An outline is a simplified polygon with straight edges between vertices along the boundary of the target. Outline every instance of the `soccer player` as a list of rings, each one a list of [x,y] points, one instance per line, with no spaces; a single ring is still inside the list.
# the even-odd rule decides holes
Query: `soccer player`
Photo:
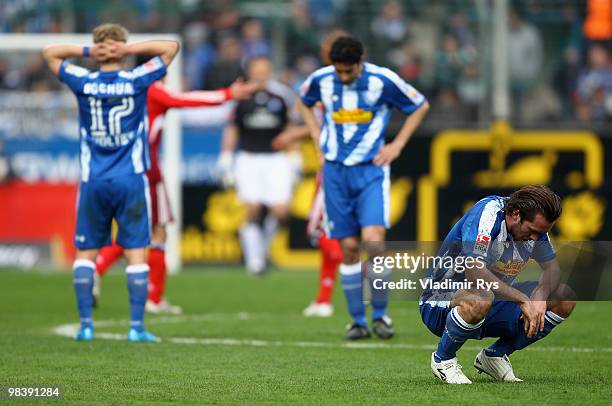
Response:
[[[246,223],[240,228],[240,235],[247,271],[254,275],[260,275],[265,272],[269,245],[278,228],[278,224],[288,217],[294,174],[292,164],[285,153],[276,149],[273,145],[276,137],[284,137],[284,133],[294,131],[294,127],[289,124],[289,112],[296,98],[290,88],[272,79],[272,64],[268,57],[255,57],[249,61],[247,68],[248,79],[257,85],[257,89],[249,99],[241,101],[237,104],[232,122],[225,129],[219,166],[227,179],[233,170],[234,151],[238,149],[235,165],[235,178],[238,197],[246,206],[247,216]],[[259,222],[263,206],[269,210],[262,227]]]
[[[92,315],[93,296],[92,291],[97,251],[103,246],[110,244],[111,223],[114,217],[119,227],[116,241],[125,249],[127,282],[130,299],[130,326],[128,340],[134,342],[153,342],[159,340],[144,327],[144,309],[147,296],[148,274],[145,251],[150,242],[150,201],[146,171],[149,166],[146,96],[150,86],[166,74],[166,70],[178,51],[179,45],[174,41],[149,41],[127,44],[128,30],[117,24],[104,24],[93,29],[93,46],[67,45],[52,45],[44,48],[44,56],[51,70],[67,85],[77,98],[79,110],[81,180],[77,200],[77,223],[75,237],[77,252],[73,278],[81,325],[75,339],[86,341],[94,339]],[[130,71],[121,70],[121,59],[128,55],[152,55],[152,59]],[[68,62],[65,58],[91,56],[101,66],[98,71],[92,71]]]
[[[167,277],[165,253],[166,231],[166,224],[173,221],[172,213],[162,175],[159,152],[165,115],[169,109],[220,105],[230,100],[242,100],[250,96],[256,85],[238,80],[229,87],[213,91],[196,91],[181,93],[172,91],[166,88],[161,81],[155,82],[149,89],[147,95],[147,101],[151,166],[147,173],[152,210],[152,233],[151,244],[148,255],[148,264],[150,268],[148,296],[145,308],[147,312],[156,313],[179,314],[183,311],[179,306],[170,304],[164,297],[165,287]],[[102,248],[96,260],[96,273],[100,278],[124,252],[123,248],[115,241],[112,246]],[[94,288],[94,295],[98,298],[100,293],[97,279]]]
[[[313,245],[319,247],[321,255],[321,261],[319,277],[319,288],[317,296],[314,302],[310,303],[303,311],[303,315],[307,317],[329,317],[333,315],[332,295],[336,277],[337,268],[342,262],[342,251],[338,240],[327,237],[324,229],[323,198],[323,193],[321,183],[321,176],[317,176],[317,182],[315,196],[309,216],[307,227],[307,233]]]
[[[362,265],[360,261],[360,241],[369,242],[369,256],[380,250],[384,241],[389,212],[389,164],[398,157],[406,144],[427,113],[429,106],[424,96],[389,69],[364,62],[364,49],[361,42],[351,36],[343,36],[333,42],[330,52],[331,66],[321,68],[313,73],[302,86],[300,109],[313,137],[318,141],[324,155],[323,184],[327,237],[339,239],[342,250],[343,262],[340,266],[341,280],[352,321],[346,333],[346,339],[358,339],[370,337],[362,291]],[[386,291],[373,289],[371,302],[373,327],[375,334],[382,338],[391,338],[394,333],[391,320],[386,313],[388,300]],[[395,107],[408,116],[399,132],[393,141],[385,145],[384,134],[391,111]],[[322,128],[318,123],[313,108],[318,101],[324,106]]]
[[[474,362],[475,369],[503,382],[521,382],[515,375],[508,357],[514,352],[522,349],[545,337],[571,314],[575,304],[572,291],[567,285],[559,283],[559,264],[547,234],[561,214],[561,199],[546,186],[525,186],[508,197],[490,196],[482,199],[466,212],[450,231],[439,250],[439,255],[452,258],[471,257],[480,259],[459,272],[454,265],[447,270],[444,266],[429,269],[427,276],[434,282],[450,281],[456,282],[465,280],[474,284],[464,289],[437,289],[433,286],[424,290],[419,303],[422,320],[431,332],[441,337],[437,350],[431,355],[431,367],[434,375],[445,382],[453,384],[470,384],[457,361],[456,354],[466,340],[497,336],[498,341],[478,353]],[[538,282],[516,282],[515,278],[531,258],[538,262],[543,271]],[[477,281],[495,283],[499,286],[493,289],[477,288]]]

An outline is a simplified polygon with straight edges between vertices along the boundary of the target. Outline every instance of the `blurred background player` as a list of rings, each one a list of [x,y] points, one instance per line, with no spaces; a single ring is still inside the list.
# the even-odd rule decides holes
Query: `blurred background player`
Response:
[[[87,341],[94,339],[92,315],[95,261],[99,248],[110,244],[111,223],[114,218],[119,226],[117,237],[118,243],[125,248],[127,281],[130,298],[130,326],[128,341],[153,342],[159,339],[144,329],[144,310],[147,294],[149,267],[146,262],[146,248],[150,243],[150,199],[145,171],[149,168],[146,111],[146,98],[149,87],[166,74],[166,67],[174,59],[179,47],[176,41],[150,41],[127,44],[128,30],[117,24],[104,24],[93,29],[93,47],[74,45],[52,45],[45,48],[44,56],[53,73],[72,90],[78,99],[81,142],[80,158],[81,180],[77,202],[77,222],[75,238],[77,253],[74,265],[74,284],[81,324],[75,339]],[[128,55],[154,55],[154,58],[130,71],[121,70],[121,59]],[[90,56],[100,64],[100,70],[93,72],[68,62],[65,58]]]
[[[240,101],[235,108],[233,119],[225,129],[219,161],[219,167],[224,176],[226,186],[235,181],[239,199],[245,204],[247,213],[246,222],[240,229],[240,236],[246,267],[250,273],[257,275],[265,272],[269,245],[278,228],[279,223],[287,219],[295,173],[294,167],[288,158],[287,154],[274,148],[273,143],[277,137],[284,138],[287,132],[301,131],[289,124],[289,114],[295,100],[295,95],[290,88],[272,79],[272,65],[269,58],[261,56],[252,59],[248,62],[247,71],[248,80],[256,84],[257,89],[249,99]],[[267,216],[261,221],[262,207],[267,209]],[[236,149],[235,169],[233,156]]]
[[[308,317],[312,316],[325,317],[330,317],[333,313],[332,296],[335,284],[337,269],[342,261],[342,252],[338,240],[330,238],[326,235],[324,227],[323,202],[323,192],[321,186],[321,182],[322,172],[317,173],[317,181],[315,195],[309,217],[307,229],[307,233],[314,246],[318,246],[320,250],[321,260],[318,291],[315,301],[310,303],[308,307],[304,309],[303,314]],[[326,36],[322,42],[320,50],[320,56],[323,66],[328,66],[332,64],[329,55],[333,42],[340,37],[349,35],[346,31],[338,29],[334,29]],[[320,110],[323,111],[323,106],[319,103]],[[309,132],[305,131],[305,136],[309,136]]]
[[[389,164],[396,159],[428,111],[429,106],[424,96],[388,69],[364,62],[364,49],[362,43],[353,37],[340,37],[333,42],[330,52],[332,65],[315,71],[302,85],[300,108],[312,135],[317,138],[324,155],[323,184],[326,227],[329,237],[339,239],[343,256],[340,272],[348,308],[353,320],[346,334],[346,339],[358,339],[370,337],[363,299],[362,278],[362,265],[360,261],[360,240],[369,243],[369,256],[376,255],[376,250],[380,250],[385,237],[385,228],[389,226]],[[394,333],[391,320],[386,313],[388,300],[386,291],[372,289],[372,318],[374,331],[380,338],[391,338]],[[392,143],[384,144],[384,132],[393,106],[408,116]],[[319,101],[324,105],[323,127],[318,124],[313,107]]]
[[[449,384],[471,384],[458,363],[456,353],[468,339],[499,338],[496,342],[479,353],[474,362],[475,369],[503,382],[522,382],[515,375],[508,357],[514,352],[522,349],[545,337],[571,314],[575,305],[571,289],[560,281],[560,269],[548,233],[561,214],[561,199],[545,185],[524,186],[509,197],[489,196],[472,206],[453,227],[443,242],[438,255],[453,257],[460,256],[482,258],[481,264],[460,272],[446,268],[428,270],[427,277],[436,282],[469,280],[476,284],[477,280],[499,283],[499,287],[493,290],[477,289],[425,289],[419,303],[422,320],[433,334],[441,337],[437,350],[431,355],[431,366],[434,376]],[[537,262],[543,271],[538,282],[532,281],[516,282],[515,278],[526,266],[531,257]]]
[[[334,288],[337,270],[338,266],[342,263],[342,251],[339,243],[337,239],[329,238],[326,234],[324,228],[324,211],[323,192],[321,184],[321,174],[318,174],[317,179],[316,191],[309,217],[307,228],[307,233],[313,245],[319,247],[321,256],[321,261],[319,277],[319,288],[315,301],[311,303],[303,312],[304,316],[329,317],[333,315],[332,295]]]
[[[149,89],[147,96],[147,105],[149,125],[149,140],[151,163],[151,168],[147,171],[152,207],[152,233],[151,244],[148,254],[148,264],[150,268],[148,294],[146,305],[146,310],[152,313],[159,313],[180,314],[183,310],[178,306],[170,304],[164,297],[165,285],[167,277],[165,252],[166,232],[166,224],[173,221],[173,217],[163,178],[160,162],[160,147],[165,115],[169,109],[220,105],[229,100],[241,100],[249,97],[255,87],[251,84],[245,83],[239,80],[233,83],[230,87],[212,91],[195,91],[183,93],[172,91],[166,88],[161,81],[155,82]],[[96,282],[94,286],[94,295],[99,301],[100,291],[99,277],[103,276],[116,260],[123,255],[124,250],[115,240],[112,246],[102,248],[96,260]]]

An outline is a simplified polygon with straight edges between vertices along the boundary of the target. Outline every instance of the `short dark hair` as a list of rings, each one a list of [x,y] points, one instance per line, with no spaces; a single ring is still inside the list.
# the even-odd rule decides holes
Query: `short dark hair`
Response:
[[[532,185],[523,187],[511,194],[506,203],[504,210],[509,214],[518,209],[522,220],[532,221],[537,213],[541,213],[547,220],[552,223],[558,219],[562,213],[561,198],[545,185]]]
[[[363,44],[357,39],[351,36],[339,36],[332,44],[329,56],[332,63],[340,63],[353,65],[361,62],[364,52]]]

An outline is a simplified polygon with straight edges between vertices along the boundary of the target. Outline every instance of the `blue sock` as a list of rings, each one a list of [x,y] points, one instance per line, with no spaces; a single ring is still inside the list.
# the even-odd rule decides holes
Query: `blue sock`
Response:
[[[149,268],[147,264],[138,264],[136,265],[131,265],[126,268],[127,278],[127,284],[129,292],[131,328],[140,332],[144,330],[144,310],[147,298],[148,290],[148,274]]]
[[[556,326],[561,323],[565,319],[550,311],[545,312],[545,322],[543,331],[538,332],[534,337],[528,337],[524,331],[524,324],[522,319],[517,325],[517,331],[515,335],[510,337],[503,337],[499,339],[486,350],[486,354],[489,356],[493,356],[500,357],[504,355],[510,356],[514,351],[522,349],[547,336],[552,330]]]
[[[454,307],[448,315],[446,321],[446,327],[440,341],[434,357],[437,362],[451,359],[455,357],[457,352],[468,338],[478,338],[483,320],[476,324],[469,324],[462,319],[458,312],[457,307]]]
[[[365,306],[363,302],[363,283],[360,263],[350,265],[342,264],[339,266],[341,277],[341,281],[347,303],[348,310],[353,320],[353,322],[362,326],[367,326],[367,321],[365,315]]]
[[[73,265],[73,283],[76,296],[81,326],[82,329],[88,327],[93,328],[92,309],[94,300],[92,291],[94,280],[95,264],[91,261],[83,259],[76,259]]]
[[[384,281],[388,281],[390,276],[390,270],[386,270],[383,273],[377,274],[370,273],[369,278],[371,295],[372,315],[372,320],[382,319],[381,318],[386,315],[386,311],[388,304],[388,289],[376,289],[374,286],[374,282],[378,279]],[[381,282],[379,281],[376,285],[380,286]]]

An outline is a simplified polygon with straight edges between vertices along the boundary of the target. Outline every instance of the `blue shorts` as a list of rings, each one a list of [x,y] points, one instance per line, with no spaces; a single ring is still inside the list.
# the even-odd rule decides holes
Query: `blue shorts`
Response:
[[[111,228],[113,217],[118,224],[117,243],[127,249],[147,247],[150,243],[150,232],[151,206],[148,180],[145,174],[138,174],[108,179],[92,179],[86,182],[81,182],[77,199],[77,225],[74,239],[76,248],[80,250],[91,249],[97,249],[111,244]]]
[[[326,161],[323,168],[324,216],[326,232],[330,238],[339,239],[360,235],[362,229],[368,226],[380,226],[389,227],[390,195],[389,166],[379,166],[369,163],[352,166],[346,166],[341,163]]]
[[[510,301],[494,300],[492,305],[484,320],[480,333],[480,337],[475,338],[514,336],[519,330],[519,320],[522,313],[518,304]],[[421,300],[419,307],[422,320],[431,332],[437,336],[441,337],[445,329],[447,316],[451,309],[450,302],[453,291],[437,296],[433,295],[425,300]],[[515,282],[511,286],[529,296],[537,286],[539,282],[534,281]]]

